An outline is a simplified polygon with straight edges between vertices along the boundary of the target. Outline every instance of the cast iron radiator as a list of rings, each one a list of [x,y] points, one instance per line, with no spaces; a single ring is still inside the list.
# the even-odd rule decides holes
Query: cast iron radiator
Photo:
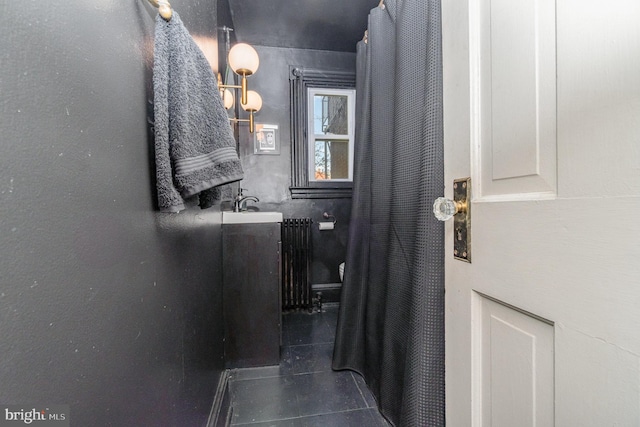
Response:
[[[312,309],[312,303],[310,273],[311,255],[311,218],[299,218],[295,219],[284,219],[282,223],[282,310],[299,309]]]

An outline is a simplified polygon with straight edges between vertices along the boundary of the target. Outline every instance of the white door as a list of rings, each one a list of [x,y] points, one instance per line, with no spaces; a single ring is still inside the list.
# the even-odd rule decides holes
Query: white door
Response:
[[[471,264],[453,259],[453,226],[446,224],[446,390],[448,427],[593,426],[640,426],[640,0],[448,0],[443,2],[443,39],[446,196],[451,197],[453,179],[471,176]]]

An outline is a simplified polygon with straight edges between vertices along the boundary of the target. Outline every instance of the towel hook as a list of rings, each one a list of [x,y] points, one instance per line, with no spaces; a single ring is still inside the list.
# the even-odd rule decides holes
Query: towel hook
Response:
[[[172,10],[169,1],[165,0],[148,0],[153,6],[159,9],[159,13],[164,20],[168,21],[171,19],[172,15]]]

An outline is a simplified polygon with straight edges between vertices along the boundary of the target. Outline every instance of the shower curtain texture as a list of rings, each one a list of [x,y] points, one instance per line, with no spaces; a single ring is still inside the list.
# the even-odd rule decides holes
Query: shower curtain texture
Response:
[[[433,200],[444,193],[443,170],[442,74],[440,15],[440,0],[385,0],[385,8],[374,8],[369,15],[368,43],[359,42],[357,56],[357,119],[354,187],[345,272],[333,361],[333,369],[350,369],[361,373],[377,400],[380,412],[396,426],[444,426],[444,227],[433,215],[431,208]]]

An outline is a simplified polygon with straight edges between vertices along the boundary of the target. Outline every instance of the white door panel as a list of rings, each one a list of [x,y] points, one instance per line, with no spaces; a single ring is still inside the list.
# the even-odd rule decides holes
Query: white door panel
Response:
[[[557,85],[558,95],[558,152],[559,196],[564,197],[589,197],[640,196],[640,53],[640,0],[618,0],[604,3],[597,1],[570,0],[558,2],[557,13],[559,23],[557,31],[558,71]]]
[[[474,294],[473,298],[474,322],[477,326],[473,332],[474,354],[478,355],[475,368],[479,375],[474,376],[474,387],[481,391],[483,397],[478,416],[482,419],[482,424],[500,427],[553,425],[554,415],[554,329],[551,323],[496,302],[482,294]]]
[[[445,195],[451,197],[453,179],[472,176],[472,265],[453,260],[453,224],[446,224],[446,377],[448,426],[640,426],[640,172],[640,3],[636,0],[599,1],[569,0],[452,0],[443,3],[444,119],[445,131]],[[541,327],[551,347],[545,366],[553,366],[552,375],[537,362],[538,334],[493,309],[528,320]]]
[[[601,339],[564,325],[557,325],[556,330],[557,343],[555,360],[558,379],[557,386],[557,426],[599,427],[606,426],[634,427],[640,425],[640,402],[638,398],[640,391],[640,367],[637,354]]]
[[[556,193],[556,83],[555,4],[553,0],[480,0],[477,9],[471,9],[470,36],[478,42],[471,44],[471,90],[477,113],[471,117],[477,139],[472,141],[477,157],[473,162],[476,167],[473,173],[476,198],[528,198],[553,197]]]

